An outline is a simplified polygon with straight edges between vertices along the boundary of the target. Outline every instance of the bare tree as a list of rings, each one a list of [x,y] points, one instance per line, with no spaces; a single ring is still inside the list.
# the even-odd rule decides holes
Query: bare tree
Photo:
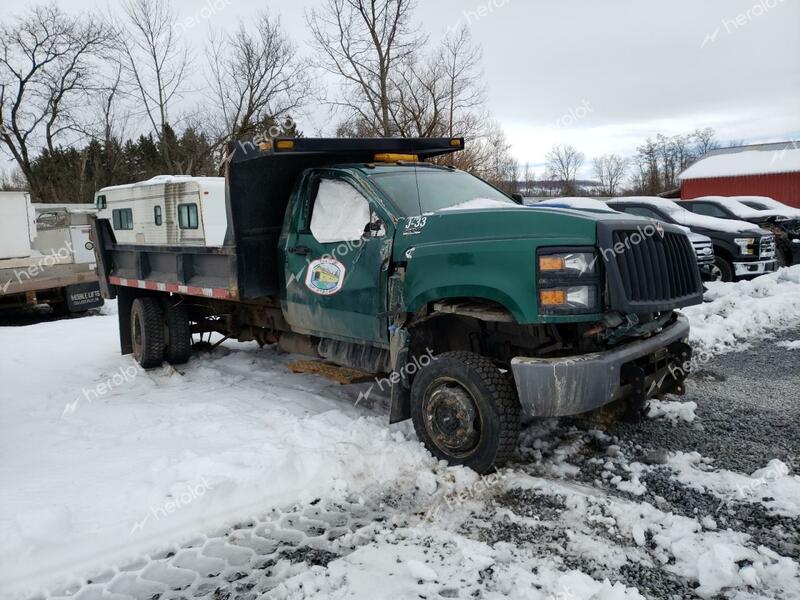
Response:
[[[585,155],[570,145],[555,145],[546,155],[546,164],[551,178],[564,182],[564,189],[573,189],[578,172],[585,160]]]
[[[443,66],[443,82],[445,86],[446,98],[445,112],[446,136],[450,137],[466,133],[463,129],[463,117],[483,108],[486,102],[486,96],[482,73],[479,66],[482,60],[482,53],[480,48],[472,42],[468,26],[464,25],[445,38],[439,61]]]
[[[0,138],[27,181],[34,198],[42,198],[46,182],[38,177],[33,167],[36,152],[43,148],[52,153],[67,133],[72,133],[79,138],[83,135],[81,121],[88,94],[97,85],[95,61],[99,51],[108,43],[109,35],[99,22],[88,15],[70,16],[60,11],[54,3],[32,7],[28,13],[12,22],[0,27]]]
[[[214,90],[217,115],[215,126],[216,147],[228,140],[258,135],[269,125],[287,118],[304,104],[311,90],[306,64],[298,59],[296,47],[284,32],[279,19],[264,11],[258,15],[253,26],[248,27],[242,22],[237,31],[212,40],[207,53],[209,68],[207,79],[209,86]]]
[[[188,46],[181,40],[176,27],[177,19],[169,0],[124,0],[122,5],[127,21],[124,25],[116,27],[125,74],[132,84],[134,94],[152,132],[159,141],[165,162],[172,171],[176,168],[172,158],[167,137],[175,123],[171,111],[183,95],[189,63]]]
[[[445,37],[440,46],[422,65],[416,57],[409,57],[399,70],[398,76],[392,80],[394,95],[390,105],[393,122],[400,135],[425,137],[436,136],[447,137],[464,136],[470,139],[478,138],[483,134],[479,127],[488,123],[484,108],[486,100],[480,67],[481,61],[481,49],[472,42],[468,27],[464,26]],[[466,126],[479,125],[478,131]],[[477,111],[482,118],[474,118]]]
[[[526,194],[531,195],[535,180],[535,171],[531,167],[530,163],[526,162],[523,169],[523,176],[525,191]]]
[[[616,196],[619,189],[625,177],[628,165],[628,161],[619,155],[613,154],[608,154],[595,158],[593,162],[594,172],[601,185],[602,193],[607,196],[612,197]]]
[[[703,129],[697,128],[691,135],[695,143],[695,152],[697,157],[701,157],[705,154],[714,149],[719,148],[719,144],[715,138],[715,132],[713,128],[707,127]]]
[[[325,0],[322,8],[308,12],[307,20],[318,50],[323,58],[317,62],[321,68],[341,78],[345,85],[340,99],[331,104],[346,111],[346,120],[358,119],[376,136],[389,136],[396,133],[393,125],[391,105],[393,100],[392,80],[398,78],[400,67],[420,49],[424,39],[409,23],[414,7],[414,0]]]

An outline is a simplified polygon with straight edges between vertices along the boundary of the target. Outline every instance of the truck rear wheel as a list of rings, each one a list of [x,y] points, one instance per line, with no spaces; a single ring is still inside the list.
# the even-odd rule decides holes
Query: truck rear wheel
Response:
[[[465,465],[480,473],[488,472],[492,467],[501,465],[513,455],[517,445],[520,427],[520,407],[512,377],[509,373],[502,373],[489,359],[470,352],[457,351],[441,354],[417,374],[411,387],[411,416],[417,435],[432,454],[453,464]]]
[[[168,363],[175,365],[185,363],[189,360],[191,353],[191,331],[188,313],[182,304],[175,305],[165,300],[163,304],[164,322],[166,326],[167,337],[165,344],[164,357]]]
[[[131,311],[131,337],[134,357],[141,366],[146,369],[160,366],[163,361],[165,344],[164,331],[164,322],[161,307],[157,299],[145,297],[133,299]]]

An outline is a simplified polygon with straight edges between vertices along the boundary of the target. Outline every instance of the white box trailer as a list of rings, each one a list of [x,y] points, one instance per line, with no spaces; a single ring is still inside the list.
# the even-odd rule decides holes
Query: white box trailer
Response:
[[[35,223],[35,214],[27,192],[0,192],[0,260],[16,258],[26,258],[31,255],[32,245],[37,233]]]
[[[140,182],[103,188],[95,194],[95,205],[100,219],[109,219],[118,244],[169,246],[223,246],[227,226],[227,219],[225,193],[225,179],[221,177],[198,177],[162,175]]]

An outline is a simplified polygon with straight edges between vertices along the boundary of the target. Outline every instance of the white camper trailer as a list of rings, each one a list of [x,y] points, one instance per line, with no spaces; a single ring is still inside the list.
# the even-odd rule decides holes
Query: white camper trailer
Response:
[[[98,211],[98,218],[109,220],[118,243],[144,245],[185,245],[222,246],[227,228],[225,193],[225,179],[221,177],[164,176],[140,182],[103,188],[95,194],[95,204]]]

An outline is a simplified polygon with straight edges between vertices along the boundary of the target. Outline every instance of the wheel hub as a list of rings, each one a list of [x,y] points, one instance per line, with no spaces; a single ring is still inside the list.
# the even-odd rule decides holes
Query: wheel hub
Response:
[[[468,392],[461,386],[453,382],[443,382],[433,388],[425,400],[424,411],[428,432],[438,446],[450,453],[464,453],[473,449],[479,440],[479,434],[475,426],[477,414],[474,402]]]

